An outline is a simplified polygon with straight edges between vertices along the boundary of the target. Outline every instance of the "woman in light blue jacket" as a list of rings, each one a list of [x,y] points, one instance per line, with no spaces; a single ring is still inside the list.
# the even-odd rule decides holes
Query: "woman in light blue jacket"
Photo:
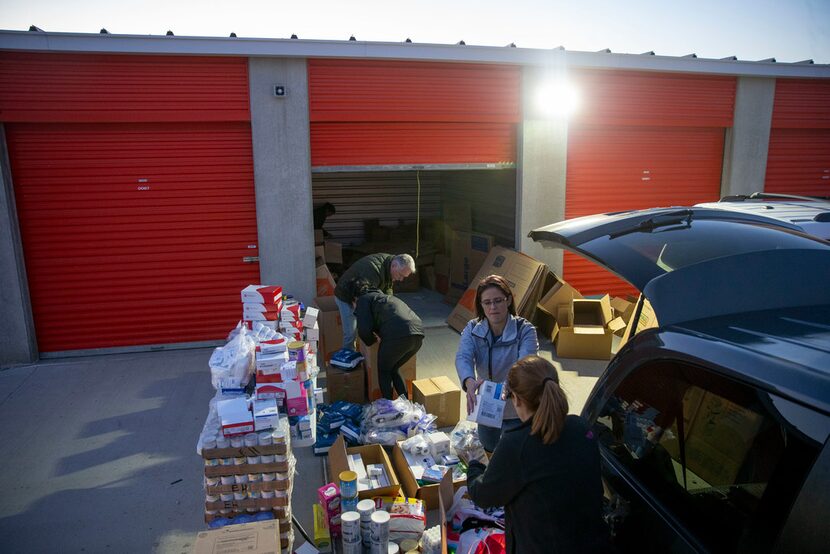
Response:
[[[461,384],[467,395],[467,412],[471,414],[476,402],[476,391],[484,380],[503,383],[511,366],[521,358],[538,352],[538,341],[535,327],[526,319],[516,316],[515,304],[508,283],[499,275],[489,275],[478,283],[475,300],[477,318],[470,321],[463,330],[456,358],[456,368]],[[478,425],[479,440],[488,452],[493,452],[504,430],[513,428],[521,423],[511,403],[506,402],[502,427],[498,428]]]

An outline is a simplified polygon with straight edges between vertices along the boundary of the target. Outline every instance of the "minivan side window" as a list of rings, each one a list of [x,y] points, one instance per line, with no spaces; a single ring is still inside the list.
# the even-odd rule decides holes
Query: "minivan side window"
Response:
[[[768,393],[698,367],[674,361],[660,361],[641,366],[625,377],[612,393],[595,424],[595,430],[605,453],[641,487],[685,526],[695,539],[714,551],[767,551],[772,548],[795,498],[821,447],[820,443],[799,431],[776,409],[775,398]]]

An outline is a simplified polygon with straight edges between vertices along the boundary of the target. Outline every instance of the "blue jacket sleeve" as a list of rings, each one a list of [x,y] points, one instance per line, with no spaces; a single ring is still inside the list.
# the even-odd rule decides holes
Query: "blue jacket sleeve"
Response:
[[[466,391],[464,383],[467,378],[476,378],[475,367],[475,346],[472,331],[476,320],[469,321],[462,332],[461,337],[456,355],[455,363],[457,372],[462,388]]]
[[[529,355],[538,355],[538,349],[539,347],[537,333],[535,326],[531,323],[525,320],[524,319],[520,335],[520,342],[518,350],[519,359]]]

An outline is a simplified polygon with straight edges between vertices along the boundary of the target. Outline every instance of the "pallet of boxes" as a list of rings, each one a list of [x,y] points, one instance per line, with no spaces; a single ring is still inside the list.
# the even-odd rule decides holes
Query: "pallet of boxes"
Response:
[[[267,534],[274,532],[282,552],[290,552],[293,544],[293,531],[291,523],[291,499],[296,462],[291,449],[292,444],[311,444],[314,440],[313,414],[315,410],[316,356],[316,308],[304,310],[300,303],[283,297],[281,287],[252,285],[242,291],[243,319],[225,346],[215,349],[210,360],[212,382],[216,390],[197,449],[204,460],[205,520],[213,530],[199,536],[204,545],[239,540],[240,533],[247,532],[253,537],[267,527]],[[236,524],[259,525],[257,529],[244,529]]]

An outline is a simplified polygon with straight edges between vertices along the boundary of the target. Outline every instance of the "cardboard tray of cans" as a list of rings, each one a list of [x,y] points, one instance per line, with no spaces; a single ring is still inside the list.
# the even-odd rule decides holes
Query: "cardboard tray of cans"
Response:
[[[205,477],[217,477],[258,473],[288,473],[291,467],[288,460],[283,462],[276,462],[252,464],[245,463],[240,465],[226,465],[206,466],[204,470]]]
[[[279,507],[274,507],[270,510],[273,514],[275,519],[279,521],[280,527],[284,529],[290,528],[291,513],[290,506],[277,506]],[[228,514],[204,514],[205,523],[209,523],[216,519],[221,518],[235,517],[244,514],[251,514],[245,510],[235,510],[231,508],[232,512]]]
[[[291,484],[290,479],[279,479],[272,481],[263,481],[250,483],[242,483],[211,485],[205,485],[206,493],[212,495],[243,492],[282,491],[288,491]]]
[[[238,500],[232,500],[224,501],[220,500],[213,502],[205,502],[205,506],[206,510],[217,510],[246,511],[249,507],[258,511],[262,508],[285,507],[290,506],[290,500],[289,496],[284,496],[266,499],[265,498],[253,499],[249,498]]]
[[[238,447],[218,448],[206,449],[202,451],[202,458],[207,459],[245,457],[252,457],[266,455],[287,455],[288,449],[287,444],[282,443],[263,446],[262,445],[252,446]]]

